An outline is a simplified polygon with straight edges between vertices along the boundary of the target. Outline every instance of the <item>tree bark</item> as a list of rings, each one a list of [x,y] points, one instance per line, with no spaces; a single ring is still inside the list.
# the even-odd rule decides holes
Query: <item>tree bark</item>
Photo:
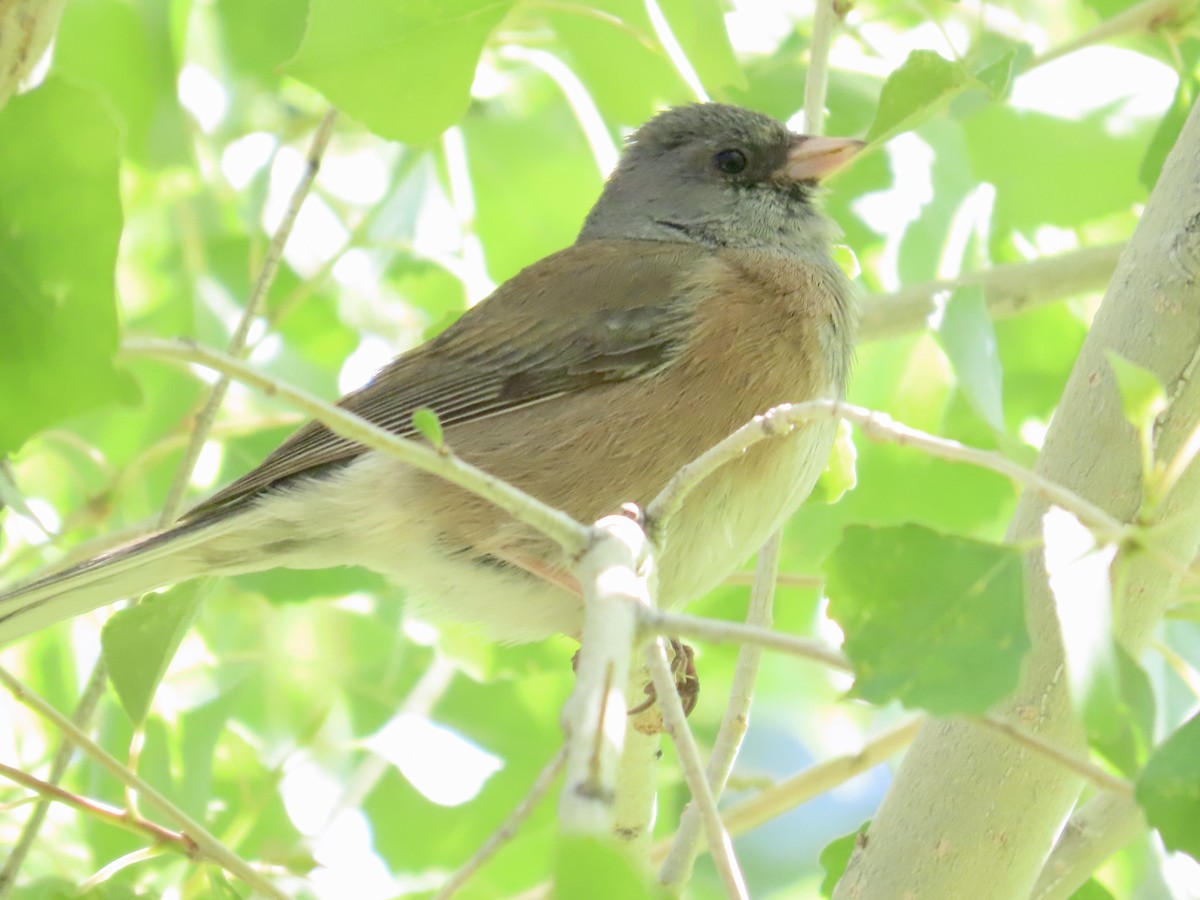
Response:
[[[1133,521],[1141,509],[1143,493],[1139,444],[1134,430],[1125,418],[1107,354],[1112,351],[1158,375],[1171,402],[1156,431],[1156,459],[1169,462],[1200,418],[1200,382],[1195,371],[1200,343],[1200,113],[1194,107],[1118,266],[1052,422],[1037,466],[1039,472],[1092,500],[1123,521]],[[1048,853],[1079,795],[1078,776],[997,736],[957,720],[928,723],[904,761],[863,843],[854,854],[834,898],[996,898],[1028,898]],[[995,713],[1064,746],[1083,752],[1086,742],[1068,695],[1060,633],[1040,548],[1026,556],[1027,620],[1033,642],[1018,689]],[[1146,554],[1126,549],[1117,560],[1127,577],[1124,595],[1114,598],[1116,638],[1136,655],[1144,646],[1173,592],[1174,577]],[[1193,465],[1155,514],[1172,526],[1156,532],[1155,545],[1185,565],[1195,555],[1200,539],[1200,518],[1181,514],[1200,502],[1200,479]],[[1045,503],[1030,493],[1021,500],[1007,535],[1013,543],[1039,544]]]

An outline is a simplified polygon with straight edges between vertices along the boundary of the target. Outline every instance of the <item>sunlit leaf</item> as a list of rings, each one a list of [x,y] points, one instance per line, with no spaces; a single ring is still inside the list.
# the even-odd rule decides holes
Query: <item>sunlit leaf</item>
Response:
[[[113,368],[112,359],[118,343],[113,274],[123,221],[118,190],[118,132],[96,95],[54,78],[36,90],[14,98],[0,112],[0,153],[0,230],[4,245],[0,277],[0,334],[5,335],[5,352],[0,355],[0,394],[4,399],[4,413],[0,417],[0,455],[12,451],[39,429],[85,410],[134,397],[132,382]]]
[[[1172,734],[1155,750],[1137,782],[1136,797],[1150,823],[1159,833],[1167,850],[1185,852],[1200,862],[1200,831],[1195,827],[1200,818],[1200,714],[1191,718]]]
[[[154,694],[179,646],[198,613],[210,583],[192,580],[160,594],[149,595],[140,602],[114,613],[107,621],[101,635],[104,658],[110,679],[125,711],[133,722],[139,723],[145,718]]]
[[[948,60],[931,50],[916,50],[911,52],[903,65],[890,74],[882,89],[875,118],[867,132],[867,141],[883,140],[915,127],[937,110],[970,83],[970,77],[960,64]]]
[[[428,142],[457,121],[466,110],[476,66],[486,38],[514,4],[509,0],[450,0],[440,3],[395,3],[390,0],[312,0],[305,34],[296,56],[284,67],[287,73],[314,86],[334,104],[385,138],[415,143]]]
[[[820,888],[820,897],[832,897],[833,891],[845,872],[846,867],[856,847],[866,833],[871,821],[867,820],[855,831],[837,838],[826,845],[820,852],[819,861],[824,873]]]
[[[948,300],[937,327],[940,342],[954,368],[960,387],[971,406],[989,426],[1001,433],[1004,429],[1004,418],[1002,400],[1002,372],[998,357],[996,338],[982,288],[976,284],[956,288]]]

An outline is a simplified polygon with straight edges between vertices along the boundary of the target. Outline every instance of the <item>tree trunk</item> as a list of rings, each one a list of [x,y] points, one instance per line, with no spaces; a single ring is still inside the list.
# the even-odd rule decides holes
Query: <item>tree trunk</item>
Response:
[[[1200,418],[1200,378],[1196,377],[1200,329],[1200,115],[1194,107],[1118,266],[1052,422],[1037,467],[1040,473],[1069,487],[1126,522],[1136,518],[1142,503],[1141,459],[1136,432],[1125,419],[1107,354],[1113,352],[1159,375],[1171,402],[1156,432],[1155,459],[1169,462]],[[1044,861],[1081,790],[1078,776],[993,734],[956,720],[928,723],[906,757],[868,833],[836,891],[835,898],[997,898],[1028,898]],[[1083,753],[1086,739],[1070,703],[1060,633],[1040,548],[1026,557],[1027,619],[1033,643],[1018,690],[995,713],[1064,746]],[[1125,595],[1114,598],[1116,638],[1135,655],[1143,648],[1174,591],[1174,577],[1146,554],[1126,549],[1117,559],[1127,576]],[[1200,502],[1200,479],[1193,465],[1158,511],[1158,518],[1175,524],[1156,533],[1155,545],[1186,566],[1200,543],[1200,517],[1180,514]],[[1021,500],[1007,535],[1013,543],[1038,544],[1046,503],[1028,493]]]

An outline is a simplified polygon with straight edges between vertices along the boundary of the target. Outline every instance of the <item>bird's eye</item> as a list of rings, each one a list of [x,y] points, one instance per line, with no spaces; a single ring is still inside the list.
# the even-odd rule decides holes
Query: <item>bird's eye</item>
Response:
[[[747,159],[744,153],[737,149],[724,149],[715,154],[714,163],[721,172],[731,175],[735,175],[744,171],[747,165]]]

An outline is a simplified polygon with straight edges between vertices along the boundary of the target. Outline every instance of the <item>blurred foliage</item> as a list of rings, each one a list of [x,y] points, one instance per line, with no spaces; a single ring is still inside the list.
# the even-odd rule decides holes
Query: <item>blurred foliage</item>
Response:
[[[6,584],[94,539],[152,520],[160,509],[206,391],[195,375],[156,363],[115,361],[120,334],[184,337],[220,347],[227,342],[327,103],[344,111],[254,333],[253,365],[329,398],[360,383],[391,355],[437,332],[502,279],[573,240],[624,135],[659,108],[697,99],[643,3],[352,0],[71,0],[50,56],[25,92],[0,109],[0,454],[9,454],[8,478],[53,539],[11,502],[0,520],[0,562]],[[244,857],[267,866],[294,897],[391,897],[427,892],[471,855],[517,804],[560,742],[559,713],[572,684],[569,641],[497,648],[466,629],[434,629],[406,614],[401,593],[372,574],[353,569],[249,575],[216,583],[189,632],[190,605],[161,620],[152,606],[115,619],[100,642],[99,614],[44,632],[3,651],[2,661],[57,707],[69,711],[101,645],[114,676],[98,714],[98,741],[139,773]],[[1166,14],[1147,27],[1104,30],[1131,2],[892,3],[847,3],[830,59],[827,132],[882,139],[832,183],[827,202],[860,266],[864,294],[1127,238],[1195,96],[1200,43],[1193,21]],[[848,698],[844,677],[789,658],[766,657],[735,781],[775,780],[858,743],[902,714],[890,699],[939,712],[980,712],[1013,682],[1023,646],[1019,553],[1001,543],[1018,491],[999,475],[855,436],[840,448],[838,476],[787,525],[782,571],[830,577],[827,592],[861,679]],[[992,322],[981,291],[957,290],[929,325],[860,346],[850,399],[920,428],[1031,463],[1099,300],[1095,292]],[[811,41],[811,9],[753,0],[660,0],[661,13],[707,94],[790,120],[801,109]],[[1195,698],[1165,665],[1112,653],[1113,702],[1091,733],[1097,757],[1129,774],[1168,846],[1196,854],[1196,718],[1181,727]],[[232,896],[243,887],[168,853],[141,859],[142,838],[56,807],[24,865],[15,897],[69,896],[90,878],[91,896]],[[735,841],[752,896],[817,897],[823,874],[842,870],[857,826],[875,810],[888,778],[876,771]],[[638,874],[599,846],[556,842],[553,800],[542,803],[514,840],[473,877],[463,897],[506,897],[556,876],[570,894],[653,896]],[[189,494],[193,499],[251,468],[298,422],[290,409],[234,385],[206,445]],[[1163,856],[1145,840],[1108,861],[1079,896],[1164,895]],[[58,737],[5,697],[0,740],[4,761],[33,772],[49,760]],[[691,722],[703,746],[714,739],[736,655],[731,647],[697,647],[704,688]],[[796,634],[835,635],[821,589],[781,586],[775,627]],[[670,834],[687,795],[670,749],[661,765],[658,836]],[[120,807],[124,792],[92,762],[72,767],[65,788]],[[0,845],[13,846],[30,808],[17,787],[0,783]],[[733,621],[744,615],[747,589],[728,585],[694,603],[691,612]],[[438,747],[377,747],[413,718],[437,724]],[[1167,637],[1183,660],[1200,652],[1196,621],[1173,622]],[[723,896],[708,860],[700,859],[689,897]],[[440,777],[451,799],[427,787]]]

